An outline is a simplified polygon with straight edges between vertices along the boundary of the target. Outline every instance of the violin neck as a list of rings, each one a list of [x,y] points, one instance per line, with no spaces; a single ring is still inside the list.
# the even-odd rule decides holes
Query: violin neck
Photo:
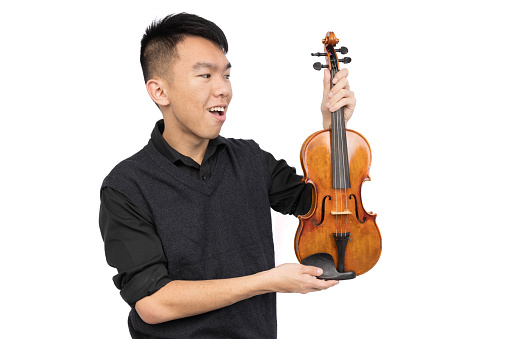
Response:
[[[350,179],[349,166],[348,151],[346,133],[346,127],[343,108],[340,108],[339,110],[331,114],[331,143],[333,179],[333,189],[343,189],[350,188]]]

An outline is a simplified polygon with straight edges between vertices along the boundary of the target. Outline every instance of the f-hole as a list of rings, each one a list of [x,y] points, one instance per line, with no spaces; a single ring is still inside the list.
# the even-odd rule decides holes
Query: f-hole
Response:
[[[314,219],[312,220],[312,224],[315,226],[319,226],[323,223],[325,214],[325,203],[326,199],[331,200],[331,196],[328,195],[324,197],[322,203],[322,210],[321,219],[319,223],[316,222],[316,219]]]
[[[366,217],[363,217],[363,218],[362,222],[359,218],[358,206],[356,196],[353,194],[352,193],[349,197],[349,199],[352,199],[353,196],[355,202],[355,206],[356,216],[359,223],[365,223],[366,221]]]

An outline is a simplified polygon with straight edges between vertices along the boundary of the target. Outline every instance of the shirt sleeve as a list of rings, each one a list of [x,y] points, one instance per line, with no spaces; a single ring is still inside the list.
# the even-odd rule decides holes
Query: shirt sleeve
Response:
[[[268,152],[263,151],[272,179],[272,183],[269,192],[269,199],[271,206],[274,210],[284,214],[292,214],[296,216],[305,214],[310,210],[312,202],[312,185],[304,183],[301,176],[296,174],[295,168],[288,165],[285,160],[276,160],[273,155]]]
[[[122,297],[132,308],[139,299],[152,294],[171,281],[167,268],[167,262],[160,239],[150,217],[131,202],[122,194],[110,187],[104,187],[101,192],[101,202],[99,216],[99,225],[104,242],[106,258],[109,265],[116,268],[119,273],[112,278],[115,285],[119,290]]]

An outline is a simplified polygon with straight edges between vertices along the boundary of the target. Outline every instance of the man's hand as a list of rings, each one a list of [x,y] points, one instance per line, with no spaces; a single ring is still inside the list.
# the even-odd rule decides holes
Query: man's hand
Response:
[[[298,293],[305,294],[309,292],[324,290],[330,287],[337,285],[339,281],[332,280],[326,281],[315,278],[324,272],[321,268],[296,264],[283,264],[265,272],[270,276],[269,280],[273,283],[272,289],[276,292],[289,293]]]
[[[340,107],[344,107],[345,123],[351,118],[356,104],[356,99],[353,92],[351,90],[347,79],[348,73],[348,69],[342,68],[335,76],[333,80],[333,86],[331,90],[330,85],[330,70],[325,69],[323,82],[324,86],[323,99],[321,105],[321,110],[323,118],[323,125],[324,129],[330,128],[331,120],[331,112],[337,111]]]

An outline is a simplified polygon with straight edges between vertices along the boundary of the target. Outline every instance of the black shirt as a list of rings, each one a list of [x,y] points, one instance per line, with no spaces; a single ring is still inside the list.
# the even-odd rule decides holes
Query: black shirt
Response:
[[[159,237],[150,217],[120,193],[109,187],[105,187],[101,192],[101,203],[99,221],[102,236],[104,240],[107,262],[118,270],[118,274],[112,278],[124,300],[132,306],[140,299],[155,292],[166,284],[171,281],[167,271],[166,260]],[[272,183],[269,192],[269,201],[273,209],[284,214],[303,215],[309,211],[312,200],[312,186],[302,182],[302,177],[296,174],[295,168],[291,167],[283,160],[276,160],[269,152],[263,152],[272,178]],[[186,174],[199,180],[208,180],[213,174],[218,154],[224,149],[225,145],[224,139],[220,136],[210,141],[201,165],[197,163],[192,159],[179,153],[166,142],[162,135],[164,128],[164,123],[161,119],[156,125],[151,135],[151,140],[158,152]],[[109,244],[122,242],[130,256],[110,250]]]

